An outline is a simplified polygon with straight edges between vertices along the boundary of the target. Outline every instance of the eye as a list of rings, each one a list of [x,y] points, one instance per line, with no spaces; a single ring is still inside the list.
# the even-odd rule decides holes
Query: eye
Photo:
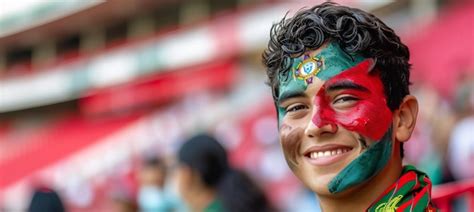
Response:
[[[340,107],[347,107],[351,106],[356,103],[359,99],[359,98],[353,96],[347,95],[342,95],[338,97],[333,101],[333,105]]]
[[[301,104],[297,104],[295,105],[290,105],[290,106],[286,108],[286,112],[288,113],[289,112],[295,112],[301,110],[309,108],[305,105]]]

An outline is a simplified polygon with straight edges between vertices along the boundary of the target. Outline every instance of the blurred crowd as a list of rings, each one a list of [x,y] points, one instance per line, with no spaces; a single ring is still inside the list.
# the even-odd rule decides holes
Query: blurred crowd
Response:
[[[411,139],[405,146],[405,162],[414,164],[429,175],[434,185],[455,181],[462,181],[470,178],[474,178],[474,170],[470,164],[474,159],[474,70],[467,73],[459,79],[455,93],[452,97],[447,97],[440,95],[433,86],[415,84],[411,91],[418,98],[420,106],[416,129]]]
[[[182,140],[172,156],[152,149],[142,156],[130,167],[124,171],[108,178],[107,186],[99,190],[107,198],[99,200],[100,204],[90,208],[112,209],[116,211],[217,211],[224,209],[228,211],[270,211],[276,208],[286,211],[294,210],[301,211],[318,211],[319,207],[315,195],[300,185],[296,185],[296,190],[285,207],[274,202],[276,198],[271,198],[271,186],[262,173],[273,175],[272,171],[258,173],[250,169],[239,169],[233,165],[228,156],[229,144],[223,143],[209,134],[199,134]],[[443,97],[435,88],[421,84],[415,84],[412,88],[412,94],[418,97],[420,108],[416,129],[410,141],[404,145],[405,163],[414,164],[429,175],[435,186],[441,184],[456,181],[462,181],[474,178],[474,170],[470,164],[474,159],[474,74],[468,73],[460,79],[453,97]],[[43,211],[38,209],[48,208],[48,211],[65,211],[67,205],[73,211],[81,209],[81,198],[87,198],[89,192],[98,192],[84,189],[83,196],[78,198],[76,203],[62,202],[60,195],[51,188],[44,186],[36,186],[29,207],[29,211]],[[270,157],[280,153],[277,141],[273,145],[265,146],[264,154]],[[287,165],[276,159],[261,167],[269,169]],[[276,133],[271,130],[266,133]]]
[[[199,134],[184,141],[174,157],[163,157],[151,152],[143,157],[128,179],[115,179],[107,191],[107,198],[99,209],[121,212],[144,211],[258,211],[271,211],[275,210],[265,193],[257,182],[245,172],[232,166],[229,162],[227,152],[223,145],[212,136],[205,134]],[[67,211],[64,203],[57,191],[46,186],[37,186],[33,191],[28,210],[33,212],[45,211],[56,212]]]

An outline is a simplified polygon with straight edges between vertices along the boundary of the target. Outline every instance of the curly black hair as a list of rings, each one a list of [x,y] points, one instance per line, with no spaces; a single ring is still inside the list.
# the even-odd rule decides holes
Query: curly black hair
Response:
[[[409,78],[410,72],[409,51],[406,45],[402,43],[394,31],[373,15],[358,9],[339,5],[335,3],[327,2],[308,9],[303,9],[297,12],[295,16],[291,18],[284,17],[280,22],[272,25],[268,47],[263,54],[263,62],[267,69],[268,83],[271,86],[274,100],[277,101],[279,86],[278,74],[289,71],[293,58],[301,56],[304,52],[320,48],[323,44],[329,41],[337,42],[343,51],[350,53],[356,53],[368,58],[373,58],[377,61],[375,68],[378,72],[384,87],[388,107],[393,111],[399,107],[404,97],[409,94]]]

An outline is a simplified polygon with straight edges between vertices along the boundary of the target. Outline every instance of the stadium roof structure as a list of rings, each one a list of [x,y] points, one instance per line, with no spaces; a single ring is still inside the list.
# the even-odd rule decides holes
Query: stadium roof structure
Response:
[[[0,108],[0,113],[4,113],[58,103],[82,98],[88,90],[107,87],[133,81],[148,74],[160,72],[166,70],[207,63],[213,60],[259,51],[263,49],[268,39],[267,35],[273,22],[283,16],[288,11],[295,12],[306,3],[304,1],[296,3],[282,3],[260,6],[229,14],[213,20],[179,29],[169,33],[154,35],[150,38],[134,42],[127,42],[112,49],[107,49],[98,54],[77,58],[76,60],[43,69],[32,75],[14,77],[2,79],[0,86],[2,97]],[[0,45],[19,45],[25,42],[39,42],[52,33],[58,33],[58,30],[73,30],[85,25],[96,24],[109,21],[115,18],[136,15],[141,9],[155,7],[157,1],[145,0],[135,5],[135,1],[115,0],[88,5],[88,9],[81,10],[37,27],[31,26],[23,31],[11,34],[0,38]],[[364,4],[364,1],[357,1],[359,6],[373,9],[388,4],[388,1],[376,4]],[[115,71],[119,66],[120,72]],[[33,96],[31,90],[36,91]]]

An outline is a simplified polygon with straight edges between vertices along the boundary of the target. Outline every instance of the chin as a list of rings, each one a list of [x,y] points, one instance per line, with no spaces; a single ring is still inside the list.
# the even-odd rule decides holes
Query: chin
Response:
[[[328,185],[331,181],[337,174],[331,174],[333,173],[315,177],[314,176],[308,179],[302,179],[300,178],[304,184],[319,196],[321,195],[325,196],[330,195],[334,195],[328,191]]]
[[[334,177],[338,174],[340,170],[336,170],[329,172],[322,172],[317,170],[309,164],[301,164],[298,166],[298,170],[294,170],[294,173],[303,184],[308,188],[317,194],[318,196],[323,195],[332,195],[328,189],[328,185]]]
[[[307,187],[311,190],[319,197],[325,197],[323,196],[334,198],[342,197],[348,195],[349,195],[362,186],[363,185],[359,185],[352,187],[351,187],[344,191],[340,192],[336,194],[332,193],[328,190],[328,185],[331,181],[337,174],[338,173],[330,173],[332,174],[319,175],[318,177],[314,177],[314,175],[310,178],[304,178],[304,179],[298,176],[298,177],[305,185]]]

